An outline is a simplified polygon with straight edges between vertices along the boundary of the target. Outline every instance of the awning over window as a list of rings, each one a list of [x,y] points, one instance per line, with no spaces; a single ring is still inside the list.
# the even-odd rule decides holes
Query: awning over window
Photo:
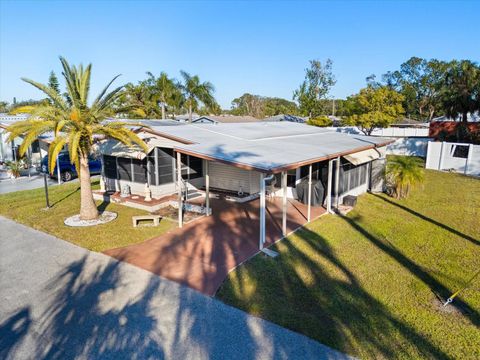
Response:
[[[378,150],[374,149],[370,149],[366,150],[351,154],[343,156],[345,159],[355,166],[363,164],[379,158],[380,158],[380,154]]]

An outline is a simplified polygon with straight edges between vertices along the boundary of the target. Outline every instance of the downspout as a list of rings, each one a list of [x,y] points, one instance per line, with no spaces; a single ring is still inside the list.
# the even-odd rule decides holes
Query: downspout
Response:
[[[260,184],[260,232],[259,249],[262,250],[265,242],[266,236],[266,223],[265,219],[266,207],[266,201],[265,197],[266,197],[265,191],[266,187],[266,182],[269,181],[273,180],[274,176],[274,174],[272,174],[266,177],[265,178],[263,174],[261,175]]]

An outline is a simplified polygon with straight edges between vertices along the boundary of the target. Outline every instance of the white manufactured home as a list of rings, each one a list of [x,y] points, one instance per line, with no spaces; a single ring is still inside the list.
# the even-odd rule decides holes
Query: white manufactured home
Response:
[[[113,140],[106,141],[101,147],[103,158],[103,175],[105,190],[120,192],[128,186],[130,193],[144,197],[147,188],[153,199],[177,194],[180,204],[185,200],[186,188],[200,192],[206,197],[206,213],[209,214],[209,199],[212,193],[220,193],[240,202],[260,197],[260,220],[265,217],[265,196],[277,196],[294,198],[309,206],[323,206],[329,211],[340,203],[346,195],[358,195],[369,190],[383,190],[383,170],[385,163],[385,147],[392,141],[384,138],[339,133],[298,123],[286,122],[239,123],[225,124],[184,124],[169,121],[153,122],[146,121],[141,123],[149,127],[135,130],[148,146],[148,153],[127,147]],[[181,227],[181,213],[184,206],[179,206],[179,223]]]

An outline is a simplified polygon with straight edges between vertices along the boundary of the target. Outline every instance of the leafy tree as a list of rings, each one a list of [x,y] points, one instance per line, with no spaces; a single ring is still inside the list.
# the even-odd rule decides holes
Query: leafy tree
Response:
[[[232,102],[232,108],[229,112],[234,115],[247,115],[260,118],[282,114],[289,114],[293,115],[298,113],[298,109],[295,103],[281,98],[263,97],[259,95],[254,95],[246,93],[238,98],[235,98]]]
[[[199,77],[196,75],[193,76],[188,73],[184,71],[181,71],[181,75],[183,79],[181,86],[185,99],[185,104],[188,110],[189,117],[189,121],[192,122],[192,117],[193,111],[198,109],[200,102],[208,109],[214,109],[217,103],[213,95],[214,91],[214,86],[209,82],[201,82]]]
[[[293,97],[298,102],[300,110],[303,115],[307,115],[311,117],[315,117],[325,113],[326,109],[325,109],[321,100],[326,98],[330,90],[336,83],[336,81],[332,71],[333,62],[328,58],[323,65],[319,60],[311,60],[309,68],[305,69],[305,79],[297,90],[295,90]]]
[[[446,114],[450,117],[456,119],[459,113],[461,114],[463,123],[467,123],[467,116],[469,112],[472,113],[480,110],[480,66],[473,62],[468,60],[454,61],[449,64],[445,79],[445,85],[442,94],[442,101]]]
[[[403,105],[408,116],[430,120],[434,117],[442,113],[441,94],[445,84],[445,77],[448,63],[434,59],[428,60],[416,57],[412,57],[400,66],[400,70],[383,74],[383,80],[385,85],[400,92],[404,97]]]
[[[8,102],[2,101],[0,101],[0,113],[4,113],[8,112],[9,105]]]
[[[52,89],[58,94],[60,94],[60,91],[58,79],[55,74],[54,71],[51,71],[50,74],[48,81],[48,86]]]
[[[320,127],[325,127],[332,126],[333,122],[329,117],[325,116],[319,116],[321,117],[313,118],[308,120],[307,123],[309,125]]]
[[[19,136],[24,138],[19,150],[22,156],[31,144],[42,134],[49,132],[54,132],[54,139],[50,145],[48,153],[48,165],[50,174],[54,171],[57,156],[64,146],[68,144],[70,160],[75,166],[79,175],[81,192],[80,216],[82,220],[98,219],[98,211],[93,199],[88,162],[88,157],[91,152],[95,134],[112,138],[120,142],[131,146],[135,144],[146,150],[146,144],[128,127],[128,123],[116,121],[110,122],[103,121],[114,113],[113,104],[119,96],[123,86],[118,87],[108,93],[109,87],[119,76],[113,78],[89,106],[88,100],[91,76],[91,64],[85,67],[70,66],[64,58],[60,57],[66,84],[66,89],[71,102],[67,101],[49,86],[25,78],[21,79],[32,85],[46,94],[51,102],[35,108],[28,120],[15,123],[9,127],[9,141]]]
[[[357,94],[352,96],[347,99],[347,106],[350,110],[350,114],[345,121],[346,124],[358,126],[365,135],[370,135],[375,128],[387,127],[404,113],[402,102],[404,99],[403,95],[385,86],[375,87],[370,85],[363,89]]]
[[[387,178],[392,183],[395,197],[398,199],[408,197],[410,190],[414,185],[423,181],[424,177],[424,171],[417,158],[404,156],[398,156],[389,161],[387,165]]]

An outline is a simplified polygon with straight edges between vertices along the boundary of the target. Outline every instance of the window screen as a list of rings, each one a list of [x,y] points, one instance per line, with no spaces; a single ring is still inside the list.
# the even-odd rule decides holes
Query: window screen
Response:
[[[104,155],[103,158],[104,175],[106,178],[113,179],[117,179],[117,171],[116,158],[112,156]]]
[[[157,169],[159,176],[159,185],[163,184],[172,183],[174,180],[174,165],[173,150],[164,148],[158,148],[158,165]],[[152,177],[152,182],[156,181]]]
[[[131,181],[138,183],[147,183],[147,160],[145,159],[141,160],[137,159],[131,159],[133,167],[133,180]]]
[[[342,194],[360,186],[366,183],[367,177],[367,171],[368,163],[363,164],[358,166],[355,166],[349,163],[343,163],[340,169],[340,193]]]
[[[200,158],[190,156],[189,159],[190,174],[189,178],[192,179],[198,178],[203,176],[203,160]]]
[[[131,158],[123,158],[119,157],[118,160],[118,171],[119,179],[123,180],[132,181]]]

